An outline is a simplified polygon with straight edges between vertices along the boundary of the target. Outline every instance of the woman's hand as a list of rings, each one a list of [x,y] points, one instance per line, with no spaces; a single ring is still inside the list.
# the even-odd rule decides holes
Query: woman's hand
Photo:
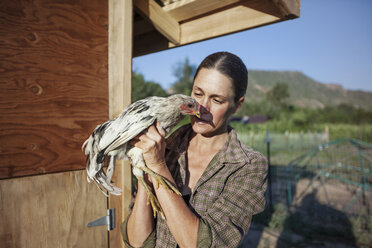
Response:
[[[148,129],[141,134],[135,137],[130,143],[136,147],[141,149],[143,154],[144,159],[146,163],[147,167],[156,172],[166,167],[165,156],[165,150],[166,146],[165,139],[166,134],[165,130],[161,127],[159,122],[156,121],[156,124],[151,125]]]

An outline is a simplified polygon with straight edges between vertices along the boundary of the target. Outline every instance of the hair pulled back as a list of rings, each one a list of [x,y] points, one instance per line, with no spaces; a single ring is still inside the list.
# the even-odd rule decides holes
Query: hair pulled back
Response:
[[[217,52],[212,54],[211,54],[204,59],[199,66],[196,71],[194,78],[195,79],[201,69],[214,69],[218,71],[231,79],[233,84],[235,96],[234,99],[236,103],[241,97],[245,95],[248,83],[248,72],[246,67],[242,60],[237,56],[231,53],[227,52]]]

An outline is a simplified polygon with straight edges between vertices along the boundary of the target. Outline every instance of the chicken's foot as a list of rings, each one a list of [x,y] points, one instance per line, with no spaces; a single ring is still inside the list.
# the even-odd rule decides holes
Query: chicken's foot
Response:
[[[149,188],[149,187],[146,183],[143,177],[137,177],[137,179],[141,182],[145,189],[147,194],[147,204],[151,204],[151,206],[153,211],[154,219],[157,215],[158,212],[164,220],[165,218],[165,217],[159,202],[158,201],[156,197]]]
[[[160,184],[166,188],[169,192],[179,194],[177,195],[181,195],[181,194],[177,188],[166,178],[153,171],[146,167],[141,167],[143,168],[139,168],[148,174],[153,178],[156,180],[156,185],[157,189],[159,184]]]

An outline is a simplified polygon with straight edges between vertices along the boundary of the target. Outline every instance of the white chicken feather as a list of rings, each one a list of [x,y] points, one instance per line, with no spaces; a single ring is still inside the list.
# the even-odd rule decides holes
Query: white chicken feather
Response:
[[[142,184],[144,185],[154,212],[154,217],[157,211],[162,214],[161,208],[156,198],[149,189],[143,178],[143,171],[152,176],[157,182],[162,184],[168,189],[174,192],[179,193],[177,189],[169,182],[164,178],[147,168],[143,159],[141,150],[129,144],[129,141],[153,124],[156,119],[167,133],[186,115],[193,115],[200,116],[199,110],[200,106],[195,100],[188,96],[177,94],[165,98],[161,97],[150,97],[137,101],[133,103],[123,110],[121,114],[116,118],[97,126],[91,135],[84,143],[82,147],[87,157],[86,163],[87,177],[89,183],[92,179],[101,191],[107,196],[105,190],[114,195],[120,195],[122,190],[114,185],[111,181],[114,170],[115,160],[118,159],[130,158],[133,168],[133,173]],[[106,174],[103,169],[105,163],[106,157],[108,157]]]

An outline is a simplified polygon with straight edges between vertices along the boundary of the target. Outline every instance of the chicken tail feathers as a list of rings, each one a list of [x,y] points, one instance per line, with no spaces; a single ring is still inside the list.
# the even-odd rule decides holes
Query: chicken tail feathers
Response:
[[[109,194],[120,195],[123,190],[113,185],[111,181],[112,176],[114,168],[115,159],[112,156],[110,159],[110,163],[107,170],[107,176],[103,170],[103,168],[105,161],[105,151],[100,151],[97,145],[97,141],[95,139],[95,135],[93,134],[82,144],[82,149],[87,157],[86,161],[87,181],[89,182],[94,181],[96,185],[105,196],[108,197],[107,190]]]
[[[103,170],[100,170],[93,179],[96,185],[105,196],[108,197],[108,194],[104,191],[108,191],[109,194],[117,195],[121,195],[122,189],[119,188],[115,186],[110,182],[107,182],[107,178]]]
[[[88,168],[87,169],[87,181],[89,182],[94,181],[96,185],[105,196],[108,197],[108,196],[105,191],[109,191],[107,192],[114,195],[121,195],[122,189],[119,188],[112,184],[111,179],[112,175],[111,171],[110,173],[109,171],[107,176],[103,170],[104,169],[100,169],[96,174],[94,171],[88,169],[93,167],[92,166]]]

